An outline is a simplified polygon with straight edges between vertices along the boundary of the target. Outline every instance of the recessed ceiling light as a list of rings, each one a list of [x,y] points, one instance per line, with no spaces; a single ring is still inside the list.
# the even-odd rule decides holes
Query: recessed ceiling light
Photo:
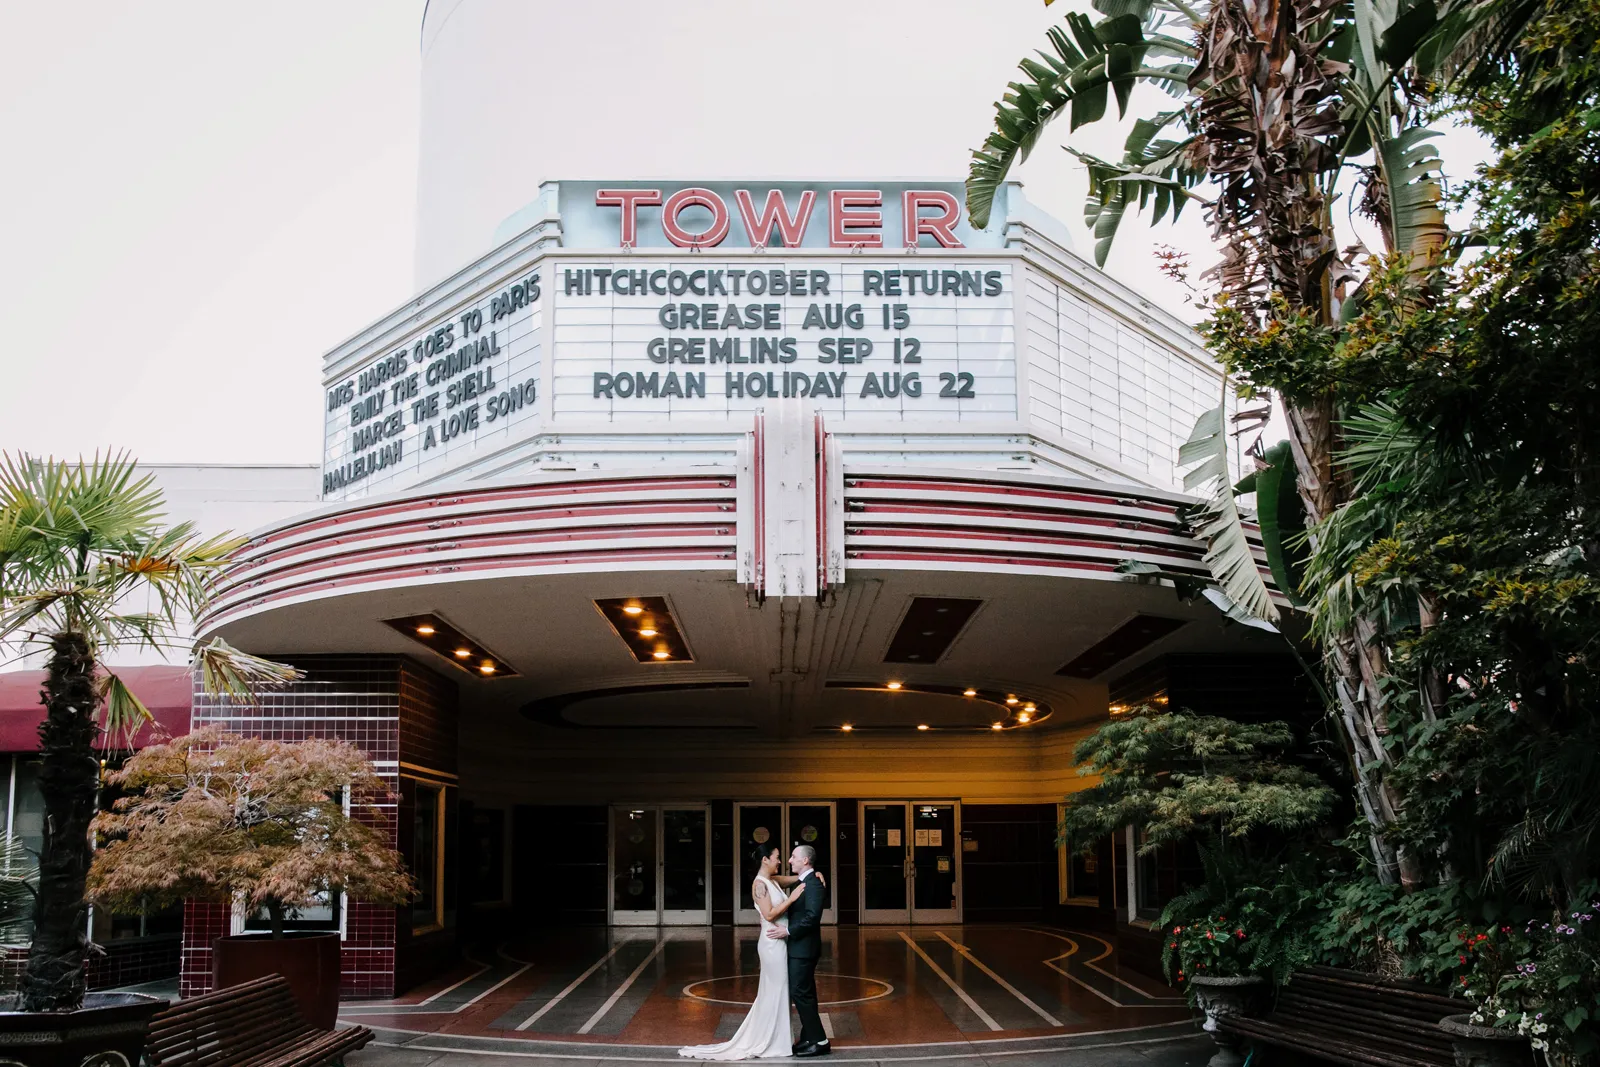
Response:
[[[931,728],[926,724],[918,724],[917,730],[922,731],[926,731]]]
[[[658,660],[665,660],[671,657],[670,651],[663,649],[659,649],[653,652],[653,657]]]
[[[1024,705],[1024,710],[1031,713],[1036,710],[1036,706],[1034,702],[1029,702]]]
[[[1008,705],[1014,705],[1019,702],[1018,698],[1013,694],[1008,694],[1004,702]]]
[[[479,669],[482,674],[489,675],[495,673],[496,669],[495,665],[490,662],[486,662],[479,666]]]
[[[648,638],[656,636],[658,632],[656,629],[647,627],[646,628],[642,628],[638,631],[641,636]]]
[[[840,728],[842,732],[851,732],[853,729],[853,724],[846,723],[842,724]]]
[[[889,681],[886,687],[891,690],[898,690],[902,688],[902,683],[898,681]]]
[[[385,619],[381,622],[409,640],[413,641],[454,668],[469,673],[480,673],[480,664],[493,664],[493,674],[498,678],[515,677],[518,672],[498,656],[495,651],[437,614],[426,612]]]
[[[1001,722],[993,722],[991,729],[995,731],[1000,731],[1004,729],[1004,724]]]
[[[643,613],[644,608],[638,605],[625,605],[622,610],[627,614],[635,616]]]
[[[1029,722],[1031,718],[1030,714],[1026,712],[1018,713],[1018,721],[1025,724]]]
[[[977,689],[969,687],[963,691],[963,695],[969,697],[977,696]]]

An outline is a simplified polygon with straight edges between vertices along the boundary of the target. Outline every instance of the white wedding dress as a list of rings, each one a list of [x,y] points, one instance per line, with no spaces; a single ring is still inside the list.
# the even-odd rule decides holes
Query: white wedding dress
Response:
[[[792,1053],[792,1045],[788,977],[787,941],[767,936],[768,931],[780,926],[787,928],[787,916],[780,916],[775,924],[764,919],[757,947],[760,970],[757,994],[749,1012],[732,1038],[720,1044],[679,1048],[679,1056],[702,1060],[739,1060],[755,1058],[789,1057]],[[775,906],[786,899],[786,894],[771,880],[761,876],[770,903]]]

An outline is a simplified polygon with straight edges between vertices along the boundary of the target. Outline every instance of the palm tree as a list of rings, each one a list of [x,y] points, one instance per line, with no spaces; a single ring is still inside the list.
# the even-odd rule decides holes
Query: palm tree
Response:
[[[129,739],[151,713],[104,660],[112,651],[128,647],[186,651],[208,689],[249,700],[253,687],[295,678],[293,669],[238,652],[219,639],[191,647],[182,635],[205,608],[217,574],[239,542],[226,537],[200,538],[191,523],[164,525],[163,498],[150,475],[136,476],[135,465],[124,453],[70,463],[25,455],[0,455],[0,640],[45,652],[47,677],[40,696],[47,713],[41,728],[39,787],[45,804],[45,835],[39,859],[31,947],[21,992],[22,1011],[57,1011],[81,1008],[85,991],[86,914],[85,885],[91,857],[90,823],[98,808],[99,764],[93,745],[101,731]]]
[[[1072,130],[1105,116],[1109,93],[1123,116],[1138,84],[1154,85],[1179,100],[1178,106],[1138,119],[1115,163],[1066,147],[1088,166],[1086,220],[1094,231],[1096,261],[1101,264],[1129,207],[1175,218],[1191,199],[1201,204],[1223,258],[1212,271],[1222,306],[1239,312],[1250,329],[1293,320],[1334,332],[1363,302],[1356,274],[1337,248],[1331,204],[1349,196],[1379,228],[1387,251],[1425,279],[1447,245],[1439,160],[1432,150],[1422,89],[1435,76],[1474,77],[1505,63],[1510,46],[1547,0],[1421,0],[1408,4],[1361,0],[1093,0],[1103,19],[1068,14],[1068,32],[1051,31],[1051,50],[1021,64],[1023,75],[997,105],[996,125],[974,157],[966,186],[973,225],[986,226],[996,190],[1012,167],[1036,146],[1047,124],[1068,114]],[[1373,645],[1373,622],[1358,613],[1321,633],[1335,704],[1381,876],[1415,885],[1421,868],[1385,839],[1401,810],[1401,797],[1385,773],[1384,658]],[[1186,481],[1208,495],[1202,520],[1212,572],[1233,603],[1269,622],[1275,615],[1238,526],[1225,467],[1218,466],[1226,431],[1220,409],[1202,419],[1179,461],[1200,463]],[[1334,467],[1342,438],[1341,412],[1329,384],[1312,383],[1284,398],[1295,479],[1313,549],[1317,528],[1350,499],[1351,485]]]

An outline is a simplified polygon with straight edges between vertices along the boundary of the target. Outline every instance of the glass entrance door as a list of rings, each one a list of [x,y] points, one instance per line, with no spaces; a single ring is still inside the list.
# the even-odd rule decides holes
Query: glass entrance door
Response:
[[[956,923],[961,921],[960,884],[959,804],[952,802],[892,802],[862,802],[860,808],[861,915],[863,923]]]
[[[618,925],[710,924],[709,878],[710,862],[709,807],[701,806],[618,805],[611,808],[611,843],[609,869],[609,922]]]
[[[825,925],[836,922],[832,888],[836,882],[834,857],[835,827],[835,804],[831,802],[753,802],[735,804],[735,879],[736,923],[755,924],[760,921],[752,901],[750,888],[759,867],[757,850],[776,842],[786,862],[795,845],[806,843],[816,850],[815,867],[826,876],[830,891],[822,920]]]

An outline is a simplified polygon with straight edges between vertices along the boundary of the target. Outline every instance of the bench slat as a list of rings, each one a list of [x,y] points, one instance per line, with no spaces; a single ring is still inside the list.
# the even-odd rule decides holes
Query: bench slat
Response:
[[[1275,1026],[1263,1020],[1240,1020],[1227,1028],[1244,1036],[1260,1038],[1270,1044],[1293,1048],[1324,1058],[1364,1067],[1454,1067],[1453,1054],[1447,1053],[1420,1056],[1364,1046],[1359,1043],[1330,1041],[1327,1036]]]
[[[1398,1035],[1339,1024],[1335,1021],[1311,1022],[1303,1019],[1283,1020],[1275,1016],[1268,1016],[1248,1023],[1264,1023],[1286,1032],[1300,1033],[1354,1046],[1375,1049],[1390,1049],[1426,1056],[1453,1056],[1447,1034],[1444,1041],[1415,1040],[1406,1035]]]

